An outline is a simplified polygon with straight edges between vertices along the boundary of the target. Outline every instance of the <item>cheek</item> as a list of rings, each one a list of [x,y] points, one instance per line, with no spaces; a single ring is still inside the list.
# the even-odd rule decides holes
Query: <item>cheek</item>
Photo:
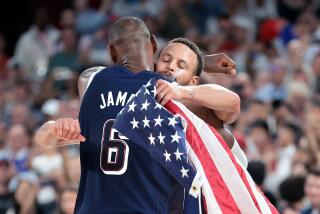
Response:
[[[157,62],[156,65],[156,72],[161,73],[166,73],[165,64],[166,63],[161,62]]]
[[[190,73],[185,71],[180,71],[180,73],[175,73],[176,76],[177,74],[177,82],[182,85],[189,85],[192,78],[192,75],[188,74]],[[177,72],[179,72],[178,70]]]

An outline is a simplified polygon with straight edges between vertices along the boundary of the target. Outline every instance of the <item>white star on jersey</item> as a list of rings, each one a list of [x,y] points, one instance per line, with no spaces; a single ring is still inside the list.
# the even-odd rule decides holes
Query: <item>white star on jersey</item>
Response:
[[[150,129],[149,123],[150,119],[149,121],[146,117],[146,115],[143,121],[142,119],[143,123],[143,127],[146,128],[144,127],[149,127]]]
[[[138,130],[138,124],[139,122],[135,120],[135,119],[134,117],[132,121],[129,122],[132,124],[132,129],[133,129],[137,128]]]
[[[175,142],[179,143],[179,139],[182,138],[178,135],[177,130],[174,135],[170,135],[172,139],[171,143]]]
[[[132,104],[129,105],[129,109],[128,112],[132,111],[133,113],[134,111],[134,107],[135,109],[136,105],[133,101]]]
[[[162,106],[161,104],[157,102],[155,108],[153,109],[157,109],[157,108],[161,110]]]
[[[179,152],[179,149],[177,148],[176,152],[173,153],[176,155],[176,160],[181,160],[181,155],[183,155],[183,153]]]
[[[171,162],[170,156],[172,155],[166,151],[168,150],[165,150],[164,157],[165,155],[165,160],[166,162],[169,161]]]
[[[169,124],[167,125],[170,125],[174,127],[176,123],[177,124],[179,122],[176,121],[176,117],[175,116],[171,118],[167,118],[169,119]]]
[[[155,139],[155,136],[154,138],[151,132],[150,135],[148,138],[150,142],[150,145],[155,145],[155,141],[154,143]]]
[[[160,118],[160,114],[158,117],[159,118],[154,119],[156,123],[155,122],[155,126],[159,125],[161,128],[161,122],[164,120]]]
[[[187,174],[189,170],[190,169],[184,169],[183,165],[180,171],[182,174],[182,179],[184,177],[188,177],[188,174]]]
[[[146,99],[145,103],[142,104],[142,106],[141,110],[145,109],[146,111],[147,109],[150,104],[150,102],[149,104],[147,100]]]
[[[161,131],[158,137],[158,138],[160,142],[160,144],[165,144],[164,140],[165,136],[162,136],[162,135]]]

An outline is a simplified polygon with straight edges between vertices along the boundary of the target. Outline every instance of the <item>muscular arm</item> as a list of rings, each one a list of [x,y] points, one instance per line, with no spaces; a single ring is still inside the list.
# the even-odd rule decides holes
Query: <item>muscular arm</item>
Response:
[[[80,126],[78,120],[70,118],[63,118],[55,121],[49,121],[45,123],[40,127],[36,133],[35,138],[35,142],[39,145],[45,148],[52,148],[56,146],[61,146],[79,143],[79,141],[85,141],[85,138],[81,135],[80,130]]]
[[[56,121],[49,121],[45,123],[40,127],[36,133],[35,137],[35,141],[37,144],[46,148],[51,148],[57,146],[62,146],[77,143],[80,141],[84,141],[85,139],[80,133],[80,126],[78,120],[70,118],[63,118]],[[105,67],[94,67],[84,71],[79,77],[78,82],[78,87],[80,103],[81,103],[89,84],[93,77],[92,75],[97,72],[103,69]]]
[[[216,116],[226,124],[234,122],[238,117],[240,113],[240,100],[239,96],[235,93],[221,86],[214,84],[209,84],[197,86],[177,86],[171,83],[161,80],[157,81],[157,96],[158,100],[164,105],[168,100],[173,99],[181,102],[187,106],[191,111],[196,112],[200,112],[202,107],[203,108],[211,109]]]
[[[225,124],[233,123],[238,117],[240,113],[240,100],[239,96],[235,93],[221,86],[214,84],[205,84],[207,85],[193,86],[189,86],[181,87],[185,90],[184,94],[184,98],[186,102],[186,105],[191,105],[194,103],[212,110],[215,115]]]

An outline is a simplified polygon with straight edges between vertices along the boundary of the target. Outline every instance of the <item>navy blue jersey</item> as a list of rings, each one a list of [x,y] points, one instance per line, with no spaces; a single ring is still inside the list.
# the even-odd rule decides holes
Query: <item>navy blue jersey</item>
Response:
[[[86,137],[86,141],[80,144],[81,172],[81,176],[75,211],[77,213],[174,213],[181,213],[183,198],[183,192],[176,182],[161,165],[156,162],[146,151],[133,143],[125,139],[118,133],[112,129],[113,120],[128,101],[132,94],[136,93],[138,89],[152,78],[162,78],[159,74],[147,71],[143,71],[139,73],[133,73],[121,66],[115,66],[110,68],[101,70],[95,75],[84,96],[80,110],[79,118],[82,134]]]

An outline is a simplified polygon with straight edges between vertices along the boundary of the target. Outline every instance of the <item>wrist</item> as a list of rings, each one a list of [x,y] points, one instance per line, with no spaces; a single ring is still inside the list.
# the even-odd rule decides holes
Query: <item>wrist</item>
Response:
[[[186,87],[182,88],[184,89],[184,94],[183,98],[187,100],[193,100],[195,96],[195,93],[194,88],[190,87]]]

